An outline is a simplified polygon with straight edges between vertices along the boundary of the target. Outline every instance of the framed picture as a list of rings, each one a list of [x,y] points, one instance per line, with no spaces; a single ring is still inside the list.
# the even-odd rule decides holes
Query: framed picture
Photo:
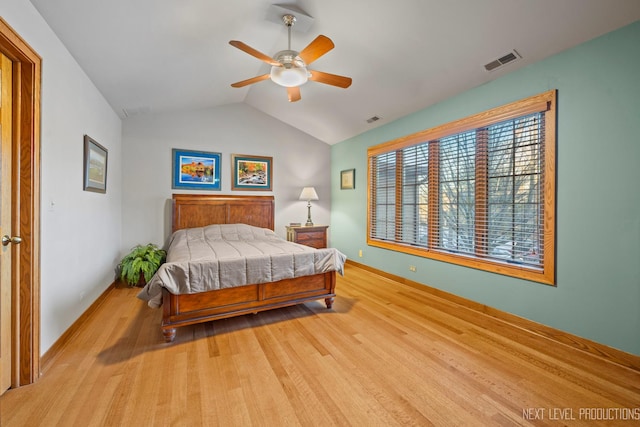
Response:
[[[270,191],[272,187],[272,157],[254,156],[232,154],[232,190],[259,190]]]
[[[220,172],[221,154],[213,152],[196,151],[177,149],[172,149],[172,188],[177,189],[212,190],[221,190],[221,185]]]
[[[349,170],[345,170],[341,171],[341,175],[340,188],[343,189],[355,189],[355,169],[347,169]]]
[[[108,153],[107,149],[98,143],[88,135],[84,135],[84,169],[83,190],[101,193],[106,193],[107,175],[107,167]]]

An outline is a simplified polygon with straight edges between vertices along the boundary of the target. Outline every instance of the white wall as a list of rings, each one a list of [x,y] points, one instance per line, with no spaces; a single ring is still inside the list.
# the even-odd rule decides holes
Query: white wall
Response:
[[[297,200],[303,186],[314,186],[321,200],[312,203],[312,217],[315,224],[329,224],[330,212],[330,146],[275,119],[245,104],[234,104],[222,107],[186,112],[134,116],[123,121],[123,250],[138,244],[154,243],[163,246],[170,235],[171,225],[170,199],[173,193],[198,193],[192,190],[172,190],[172,148],[216,152],[221,153],[221,190],[209,193],[218,194],[231,194],[231,154],[241,154],[273,157],[273,179],[271,192],[255,192],[237,191],[236,194],[274,195],[276,202],[275,232],[285,237],[285,225],[291,222],[305,222],[307,214],[306,202]]]
[[[45,352],[113,281],[113,269],[119,259],[121,248],[121,169],[121,121],[30,2],[23,0],[1,0],[0,15],[42,58],[41,149],[41,353]],[[102,194],[83,191],[83,134],[89,135],[108,149],[107,194]]]

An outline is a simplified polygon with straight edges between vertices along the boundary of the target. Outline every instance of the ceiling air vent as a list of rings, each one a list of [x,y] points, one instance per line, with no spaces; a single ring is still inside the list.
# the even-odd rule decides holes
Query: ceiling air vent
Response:
[[[501,57],[485,65],[484,66],[487,71],[492,71],[506,64],[514,61],[522,57],[514,50],[508,53]]]
[[[367,123],[372,123],[377,121],[381,119],[381,118],[377,116],[374,116],[366,120]]]

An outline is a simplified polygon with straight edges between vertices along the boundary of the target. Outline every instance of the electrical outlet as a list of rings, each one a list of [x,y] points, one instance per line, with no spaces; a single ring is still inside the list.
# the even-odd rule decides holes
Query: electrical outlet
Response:
[[[363,257],[363,252],[361,248],[358,253],[358,255],[359,257]]]
[[[416,266],[411,265],[410,264],[409,269],[411,272],[416,272],[417,270]]]

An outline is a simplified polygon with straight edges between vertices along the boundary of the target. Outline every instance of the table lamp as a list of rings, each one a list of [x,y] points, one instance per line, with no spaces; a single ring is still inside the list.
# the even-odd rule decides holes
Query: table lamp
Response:
[[[314,225],[311,218],[311,205],[310,201],[313,200],[319,200],[319,199],[314,187],[304,187],[299,197],[299,200],[305,200],[309,203],[307,204],[308,212],[308,217],[305,226],[312,226]]]

